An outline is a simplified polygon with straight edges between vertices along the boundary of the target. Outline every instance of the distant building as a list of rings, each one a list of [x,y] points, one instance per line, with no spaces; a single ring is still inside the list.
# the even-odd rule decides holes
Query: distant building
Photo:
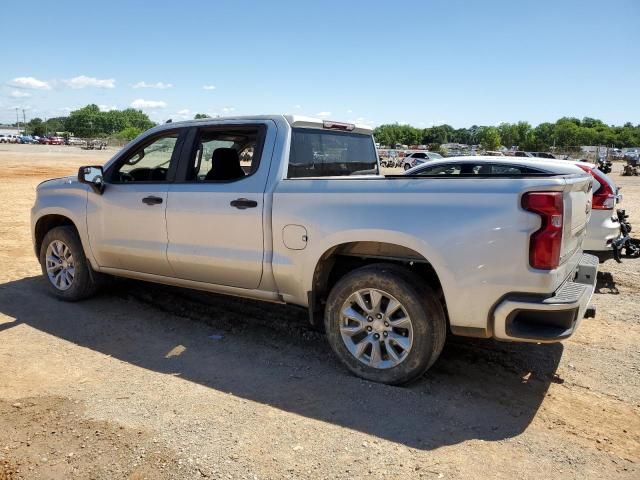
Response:
[[[0,125],[0,135],[22,135],[24,131],[24,129],[19,127]]]

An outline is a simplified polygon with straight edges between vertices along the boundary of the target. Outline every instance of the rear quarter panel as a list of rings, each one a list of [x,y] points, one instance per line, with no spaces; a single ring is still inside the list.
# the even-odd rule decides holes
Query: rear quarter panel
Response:
[[[510,292],[550,293],[567,277],[564,268],[550,272],[531,269],[528,262],[529,235],[540,226],[539,217],[523,210],[520,203],[522,192],[537,190],[563,190],[566,182],[560,177],[522,179],[389,179],[379,178],[357,179],[300,179],[279,181],[273,194],[272,226],[273,230],[273,273],[278,289],[286,301],[306,306],[316,264],[326,251],[339,244],[357,241],[373,241],[397,244],[418,252],[433,266],[441,281],[452,325],[486,328],[489,313],[498,299]],[[288,224],[303,225],[308,231],[308,245],[302,250],[290,250],[284,244],[281,231]]]

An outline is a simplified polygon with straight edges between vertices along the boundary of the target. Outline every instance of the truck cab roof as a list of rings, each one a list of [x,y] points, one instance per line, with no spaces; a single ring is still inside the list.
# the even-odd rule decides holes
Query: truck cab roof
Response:
[[[311,128],[335,130],[340,130],[352,133],[371,135],[373,132],[373,127],[363,124],[359,124],[329,120],[299,115],[281,114],[266,115],[234,116],[209,118],[180,121],[162,124],[150,130],[155,132],[178,127],[201,126],[201,125],[239,122],[246,123],[253,121],[258,121],[271,120],[277,123],[284,120],[293,128]]]

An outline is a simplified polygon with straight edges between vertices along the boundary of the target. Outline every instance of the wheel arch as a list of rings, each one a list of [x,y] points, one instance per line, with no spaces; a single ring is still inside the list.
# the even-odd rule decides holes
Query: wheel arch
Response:
[[[66,215],[54,213],[50,213],[41,216],[36,222],[34,228],[34,250],[37,257],[39,257],[42,246],[42,243],[45,236],[51,229],[61,226],[70,226],[74,228],[78,234],[80,233],[76,225],[70,217]]]
[[[424,255],[413,249],[398,243],[378,241],[360,241],[356,240],[337,244],[325,250],[316,262],[312,277],[307,289],[309,316],[310,323],[318,327],[322,325],[326,300],[334,284],[346,274],[356,268],[370,264],[383,262],[399,265],[415,273],[436,291],[446,315],[447,311],[442,281],[434,266]]]

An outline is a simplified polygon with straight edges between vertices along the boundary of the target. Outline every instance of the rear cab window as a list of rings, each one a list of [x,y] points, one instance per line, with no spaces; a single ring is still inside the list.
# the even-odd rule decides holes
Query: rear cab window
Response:
[[[287,178],[292,179],[298,178],[366,175],[373,175],[378,174],[377,156],[373,139],[370,135],[364,134],[339,132],[308,128],[293,128]]]

